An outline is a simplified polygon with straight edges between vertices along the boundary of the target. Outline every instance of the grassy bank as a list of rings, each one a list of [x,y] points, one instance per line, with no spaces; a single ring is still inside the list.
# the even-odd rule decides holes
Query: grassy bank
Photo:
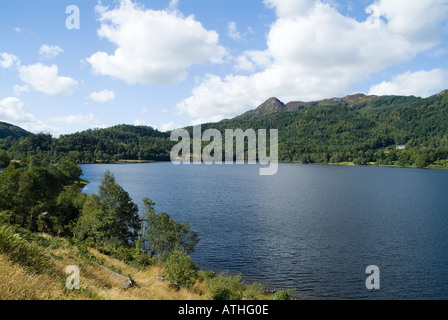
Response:
[[[240,277],[236,276],[216,275],[212,272],[200,272],[198,277],[189,289],[176,286],[165,280],[160,279],[165,272],[166,265],[156,261],[150,265],[145,267],[133,264],[129,264],[102,253],[95,249],[72,243],[69,239],[53,237],[40,233],[32,233],[26,230],[7,226],[0,226],[0,300],[192,300],[215,299],[223,298],[223,293],[232,300],[244,299],[257,300],[266,300],[273,299],[273,295],[264,291],[260,284],[246,285],[240,281]],[[73,265],[78,267],[80,271],[80,290],[68,290],[65,285],[67,277],[66,268]],[[135,281],[135,285],[129,288],[122,288],[129,278]]]

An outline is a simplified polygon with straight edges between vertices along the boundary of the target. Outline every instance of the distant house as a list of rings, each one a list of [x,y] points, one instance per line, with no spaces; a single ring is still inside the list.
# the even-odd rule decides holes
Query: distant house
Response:
[[[406,145],[397,145],[396,148],[398,150],[405,150],[406,149]]]

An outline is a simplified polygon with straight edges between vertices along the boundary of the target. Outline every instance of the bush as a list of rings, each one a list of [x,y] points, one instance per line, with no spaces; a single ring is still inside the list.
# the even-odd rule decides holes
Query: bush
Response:
[[[247,288],[244,294],[244,298],[247,300],[257,300],[261,298],[262,298],[265,293],[265,291],[261,283],[254,283],[247,287]]]
[[[246,289],[245,285],[241,281],[241,274],[235,276],[231,276],[223,274],[221,274],[209,280],[209,289],[207,297],[212,300],[241,300]]]
[[[198,275],[198,279],[201,281],[205,281],[212,278],[216,277],[216,273],[214,271],[208,270],[206,271],[199,271]]]
[[[273,300],[290,300],[290,295],[289,291],[277,291],[274,295]]]
[[[181,252],[177,250],[171,253],[166,262],[166,269],[165,267],[166,278],[168,281],[179,286],[190,288],[193,284],[198,275],[198,269],[195,264],[190,257],[185,252]]]

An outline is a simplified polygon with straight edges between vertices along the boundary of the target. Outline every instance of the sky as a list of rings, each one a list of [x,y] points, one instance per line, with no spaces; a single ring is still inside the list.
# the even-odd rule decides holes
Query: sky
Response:
[[[163,131],[234,117],[255,108],[270,97],[276,97],[286,103],[292,101],[312,101],[358,93],[373,95],[409,95],[427,97],[448,88],[448,0],[169,0],[0,0],[0,120],[20,126],[34,133],[51,133],[54,137],[92,128],[102,128],[122,124],[147,125]]]

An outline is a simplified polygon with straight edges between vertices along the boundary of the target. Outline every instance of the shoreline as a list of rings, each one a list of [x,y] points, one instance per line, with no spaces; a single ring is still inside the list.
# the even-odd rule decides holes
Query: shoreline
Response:
[[[415,169],[429,169],[448,170],[448,167],[440,165],[432,165],[422,168],[414,166],[407,166],[387,165],[383,165],[375,163],[371,163],[367,165],[357,165],[352,162],[328,163],[303,163],[295,161],[278,161],[278,163],[287,164],[313,165],[332,166],[340,166],[363,167],[379,167],[392,168]],[[109,161],[81,162],[77,163],[78,165],[95,164],[135,164],[158,163],[168,163],[171,161],[151,160],[119,160],[117,161]]]

